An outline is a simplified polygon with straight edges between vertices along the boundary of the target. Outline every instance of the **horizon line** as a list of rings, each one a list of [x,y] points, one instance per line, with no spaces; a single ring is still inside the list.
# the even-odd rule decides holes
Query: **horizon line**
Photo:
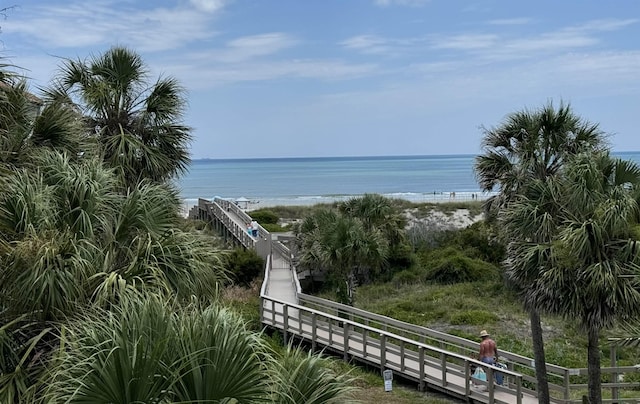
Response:
[[[379,158],[406,158],[429,157],[467,157],[481,155],[478,153],[462,153],[460,154],[413,154],[391,155],[350,155],[328,156],[291,156],[269,157],[209,157],[193,158],[192,161],[211,161],[252,160],[291,160],[314,159],[356,159]],[[640,150],[627,150],[623,151],[611,151],[612,154],[623,154],[640,153]]]

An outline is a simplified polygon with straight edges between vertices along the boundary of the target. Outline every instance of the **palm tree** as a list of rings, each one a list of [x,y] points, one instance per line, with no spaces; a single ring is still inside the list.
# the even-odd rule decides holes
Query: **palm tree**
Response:
[[[310,268],[319,267],[327,271],[329,276],[337,288],[338,300],[343,303],[352,304],[355,278],[367,279],[373,274],[380,272],[387,262],[389,249],[388,241],[380,230],[375,228],[369,228],[358,218],[345,216],[329,210],[315,212],[312,216],[306,218],[297,230],[301,254],[300,264],[304,267]]]
[[[600,330],[612,327],[616,321],[640,317],[640,258],[633,233],[634,219],[638,213],[638,206],[630,190],[640,185],[640,167],[630,162],[612,158],[606,153],[590,153],[577,156],[575,160],[566,165],[563,177],[537,180],[528,195],[538,194],[539,198],[519,197],[506,211],[513,228],[532,236],[529,240],[519,239],[511,244],[510,276],[518,282],[525,282],[534,275],[536,279],[530,285],[526,298],[529,304],[549,312],[559,314],[571,319],[578,319],[588,337],[589,398],[591,403],[601,403],[600,359],[599,336]],[[546,233],[545,237],[535,240],[535,233]]]
[[[379,194],[364,194],[362,197],[352,198],[345,202],[338,205],[338,208],[344,215],[360,219],[364,224],[367,231],[372,232],[380,231],[388,242],[389,248],[388,261],[390,265],[396,264],[406,266],[410,265],[411,259],[410,260],[411,249],[408,243],[405,230],[406,224],[406,219],[394,205],[394,201]]]
[[[483,136],[482,145],[484,153],[476,157],[474,169],[482,191],[491,191],[498,187],[500,193],[489,201],[491,206],[498,210],[506,205],[512,197],[519,194],[521,187],[533,178],[544,178],[555,175],[563,166],[568,158],[583,151],[604,149],[604,134],[597,125],[583,120],[573,112],[570,106],[561,103],[557,110],[551,102],[537,110],[526,110],[509,114],[500,126],[489,129],[483,128]]]
[[[6,323],[0,343],[0,350],[12,353],[0,365],[0,401],[6,402],[17,396],[27,400],[24,395],[36,385],[38,371],[56,343],[58,326],[92,306],[115,307],[129,300],[143,300],[155,296],[176,297],[186,302],[194,296],[203,301],[214,300],[217,288],[227,279],[221,253],[211,248],[210,241],[205,236],[181,231],[176,227],[177,192],[167,185],[140,182],[126,194],[121,194],[119,183],[112,170],[105,169],[97,159],[82,159],[74,162],[64,154],[43,151],[33,163],[38,169],[24,168],[12,170],[0,178],[4,191],[0,196],[0,301],[2,324]]]
[[[164,182],[184,172],[190,162],[188,145],[191,139],[189,128],[180,123],[185,104],[183,90],[174,78],[159,78],[155,83],[149,83],[147,70],[141,57],[127,48],[114,47],[101,55],[93,57],[86,61],[67,60],[61,68],[60,72],[51,89],[45,91],[49,99],[67,104],[84,119],[88,137],[96,137],[101,145],[103,158],[106,163],[117,170],[126,185],[131,186],[144,178],[157,182]]]
[[[602,149],[604,141],[604,135],[597,125],[585,121],[573,113],[569,105],[560,104],[557,110],[551,102],[538,110],[526,110],[510,114],[499,127],[484,130],[483,153],[477,157],[474,168],[482,191],[492,191],[497,187],[501,193],[487,201],[487,211],[495,216],[502,210],[508,207],[511,201],[519,195],[525,195],[527,183],[537,180],[543,180],[558,175],[567,161],[572,156],[585,151]],[[538,308],[532,305],[526,305],[530,317],[538,390],[538,398],[541,403],[549,403],[549,393],[542,330]],[[536,271],[527,271],[528,278],[517,278],[521,281],[515,285],[524,295],[529,289],[529,285],[535,281],[538,275]],[[506,241],[520,240],[523,236],[520,230],[510,227],[512,231],[504,234]],[[541,237],[550,237],[550,234],[537,234],[537,241],[542,241]],[[514,261],[507,260],[507,268]]]

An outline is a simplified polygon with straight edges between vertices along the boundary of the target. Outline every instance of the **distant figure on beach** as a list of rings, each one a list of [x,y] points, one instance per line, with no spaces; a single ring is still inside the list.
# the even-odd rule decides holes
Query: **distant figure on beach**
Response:
[[[450,199],[455,199],[456,195],[455,192],[451,192],[450,195]]]
[[[258,235],[258,225],[257,221],[253,220],[252,220],[250,224],[252,229],[251,233],[253,237],[257,237]]]

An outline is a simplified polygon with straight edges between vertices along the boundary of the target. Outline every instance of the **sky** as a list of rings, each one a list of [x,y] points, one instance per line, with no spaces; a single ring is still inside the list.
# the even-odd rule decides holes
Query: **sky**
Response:
[[[639,0],[547,0],[525,1],[501,0],[152,0],[13,0],[0,23],[0,56],[25,71],[33,93],[50,82],[64,58],[83,59],[100,54],[114,46],[127,46],[141,55],[149,67],[151,82],[160,76],[176,77],[189,94],[184,123],[193,129],[192,159],[471,154],[481,153],[482,128],[497,127],[509,113],[541,107],[547,103],[569,103],[577,114],[606,131],[613,151],[638,151],[640,100],[640,7]]]

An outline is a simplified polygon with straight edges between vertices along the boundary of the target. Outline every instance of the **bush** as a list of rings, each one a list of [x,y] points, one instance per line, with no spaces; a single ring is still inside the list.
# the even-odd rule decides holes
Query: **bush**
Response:
[[[290,230],[289,226],[284,227],[277,224],[261,224],[264,229],[271,233],[273,233],[286,232]]]
[[[261,210],[257,210],[250,212],[251,218],[259,223],[264,227],[265,225],[270,224],[277,224],[279,220],[279,216],[273,212],[269,210],[263,209],[259,209]]]
[[[415,255],[413,254],[413,250],[410,244],[406,243],[401,243],[390,247],[391,248],[388,260],[392,272],[405,269],[410,268],[415,265]]]
[[[246,286],[249,286],[253,280],[263,274],[265,263],[263,259],[259,257],[254,250],[247,250],[240,248],[232,251],[226,258],[226,267],[231,274],[231,278],[238,284]]]
[[[486,280],[495,279],[498,274],[497,268],[492,264],[476,258],[471,258],[458,249],[453,247],[447,247],[447,248],[435,250],[422,256],[421,261],[422,266],[426,268],[426,279],[441,284],[450,284],[464,282],[471,282],[484,279]]]
[[[483,325],[492,324],[498,321],[499,319],[497,315],[493,313],[483,310],[469,310],[467,311],[463,311],[455,314],[450,317],[450,324],[455,325]]]
[[[392,279],[392,283],[397,286],[407,285],[414,284],[422,282],[421,276],[418,272],[411,270],[404,270],[395,274]]]
[[[462,249],[475,251],[471,256],[496,264],[500,263],[505,258],[506,249],[504,245],[498,241],[491,227],[486,222],[482,221],[473,224],[463,229],[448,234],[448,240],[447,244],[457,246]]]

